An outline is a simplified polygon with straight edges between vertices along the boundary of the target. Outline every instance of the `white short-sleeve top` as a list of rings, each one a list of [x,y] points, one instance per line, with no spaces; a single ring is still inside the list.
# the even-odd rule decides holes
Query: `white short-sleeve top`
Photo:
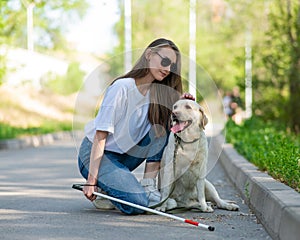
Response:
[[[119,153],[124,153],[126,152],[140,141],[147,133],[150,129],[151,125],[148,119],[148,112],[150,100],[149,90],[145,96],[139,91],[133,78],[124,78],[116,81],[111,85],[107,89],[102,103],[95,119],[88,123],[85,127],[85,134],[92,143],[97,129],[98,130],[106,131],[109,133],[106,141],[105,150],[107,150]]]

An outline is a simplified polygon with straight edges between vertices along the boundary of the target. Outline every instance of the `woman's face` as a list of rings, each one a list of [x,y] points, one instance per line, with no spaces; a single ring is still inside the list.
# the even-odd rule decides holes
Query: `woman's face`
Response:
[[[149,59],[149,64],[150,74],[152,74],[153,78],[159,81],[161,81],[170,74],[170,71],[174,71],[173,68],[177,66],[176,61],[177,59],[175,51],[170,47],[162,47],[164,48],[160,48],[157,52],[153,51],[150,52]]]

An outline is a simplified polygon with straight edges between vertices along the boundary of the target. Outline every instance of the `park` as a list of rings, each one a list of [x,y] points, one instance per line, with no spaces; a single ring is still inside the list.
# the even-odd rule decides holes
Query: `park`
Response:
[[[0,170],[0,225],[1,239],[84,239],[92,237],[98,239],[200,239],[298,239],[300,232],[300,63],[300,2],[295,0],[236,1],[232,0],[176,0],[172,1],[102,0],[47,1],[43,0],[11,0],[1,1],[0,32]],[[116,210],[98,210],[78,191],[71,188],[74,183],[85,183],[77,168],[77,159],[86,124],[96,116],[107,89],[117,77],[132,69],[145,47],[155,38],[167,38],[175,42],[181,53],[181,79],[184,92],[190,92],[205,110],[209,120],[205,132],[209,140],[209,159],[207,176],[225,199],[233,199],[240,207],[240,211],[232,212],[217,209],[212,213],[188,211],[176,215],[215,227],[215,231],[208,232],[153,214],[127,216]],[[145,166],[143,164],[133,172],[137,179],[142,179]]]

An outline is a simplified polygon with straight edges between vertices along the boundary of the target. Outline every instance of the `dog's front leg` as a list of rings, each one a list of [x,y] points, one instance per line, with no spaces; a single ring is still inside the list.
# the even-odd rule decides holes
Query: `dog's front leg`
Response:
[[[197,182],[198,201],[200,206],[201,211],[206,212],[213,212],[213,211],[212,207],[208,206],[206,202],[205,193],[205,179],[199,179]]]
[[[238,211],[240,207],[232,202],[221,199],[216,189],[213,185],[212,183],[207,180],[205,180],[205,187],[206,197],[210,200],[211,200],[216,203],[217,207],[219,208],[228,210],[233,211]]]

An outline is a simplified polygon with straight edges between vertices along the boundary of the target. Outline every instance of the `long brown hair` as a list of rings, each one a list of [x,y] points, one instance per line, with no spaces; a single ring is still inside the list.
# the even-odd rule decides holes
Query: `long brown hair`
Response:
[[[151,85],[150,90],[150,104],[148,114],[148,118],[150,122],[155,128],[157,136],[161,136],[165,133],[161,131],[155,125],[160,125],[161,127],[169,129],[170,125],[170,117],[172,106],[179,98],[182,92],[181,69],[181,55],[179,50],[177,46],[170,40],[161,38],[155,40],[145,49],[143,53],[134,66],[129,72],[124,75],[117,78],[116,80],[122,78],[132,78],[136,79],[141,78],[145,76],[149,73],[148,61],[146,57],[146,51],[151,48],[151,51],[158,52],[160,48],[169,47],[173,49],[176,55],[176,63],[177,67],[176,72],[170,72],[170,74],[161,81],[154,80]]]

